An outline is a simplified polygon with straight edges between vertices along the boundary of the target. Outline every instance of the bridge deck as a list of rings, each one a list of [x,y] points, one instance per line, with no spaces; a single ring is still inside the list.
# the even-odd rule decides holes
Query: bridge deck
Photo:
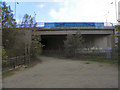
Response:
[[[112,27],[41,27],[37,28],[37,32],[36,30],[37,35],[59,35],[72,34],[76,34],[77,31],[80,30],[81,34],[108,34],[106,35],[114,34],[114,28]]]
[[[41,30],[71,30],[76,29],[74,30],[78,29],[85,30],[85,29],[90,30],[90,29],[99,30],[114,30],[114,27],[39,27],[36,29]]]

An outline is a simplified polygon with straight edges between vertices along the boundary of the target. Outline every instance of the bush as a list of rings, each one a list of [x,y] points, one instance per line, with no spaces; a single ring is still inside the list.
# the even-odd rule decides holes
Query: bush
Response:
[[[68,33],[67,38],[64,42],[64,48],[65,56],[68,57],[72,57],[76,56],[76,50],[79,49],[79,50],[83,48],[83,44],[84,40],[80,32],[78,31],[75,35],[69,34]]]

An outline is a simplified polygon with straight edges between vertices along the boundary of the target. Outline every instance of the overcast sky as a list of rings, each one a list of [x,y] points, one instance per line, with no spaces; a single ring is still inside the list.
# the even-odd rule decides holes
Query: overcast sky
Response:
[[[34,11],[36,14],[36,21],[39,22],[45,22],[49,21],[60,22],[106,22],[106,19],[108,23],[109,22],[116,23],[115,0],[23,0],[16,0],[16,1],[20,3],[16,5],[17,10],[16,8],[16,18],[18,23],[22,18],[24,15],[24,14],[28,13],[30,15],[34,16]],[[8,1],[7,4],[10,5],[13,11],[14,14],[15,12],[15,0],[2,0],[3,1]],[[120,0],[117,0],[116,0],[117,4]]]

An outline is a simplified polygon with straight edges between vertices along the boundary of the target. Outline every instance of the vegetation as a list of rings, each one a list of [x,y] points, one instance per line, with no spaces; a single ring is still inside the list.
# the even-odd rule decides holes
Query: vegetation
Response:
[[[3,45],[2,43],[4,50],[5,50],[7,55],[9,56],[7,57],[21,56],[27,53],[27,54],[29,53],[29,56],[31,52],[32,57],[34,57],[38,55],[41,51],[41,46],[42,46],[40,42],[41,40],[40,36],[36,36],[35,31],[34,29],[34,34],[31,38],[31,33],[30,29],[27,28],[36,27],[37,23],[35,22],[35,18],[30,16],[31,15],[26,14],[24,15],[22,23],[21,23],[19,28],[24,28],[21,30],[17,30],[16,27],[16,23],[14,18],[13,18],[14,16],[10,7],[11,6],[7,6],[5,2],[2,2],[2,20],[3,36],[2,34],[3,40]],[[32,43],[31,41],[32,38]],[[28,52],[26,51],[30,51]]]
[[[14,16],[10,7],[11,6],[7,6],[5,2],[2,2],[2,6],[1,4],[2,8],[2,28],[12,28],[10,27],[15,28],[16,27],[16,23],[14,17],[13,19]]]
[[[19,56],[24,56],[24,55],[30,58],[30,54],[31,56],[33,58],[30,60],[35,60],[37,59],[33,59],[34,58],[35,58],[40,54],[42,45],[40,41],[41,41],[41,39],[39,35],[38,37],[35,33],[36,28],[35,30],[34,28],[36,27],[37,23],[35,22],[35,18],[30,16],[31,15],[26,14],[24,15],[23,20],[18,29],[18,26],[16,24],[14,17],[13,19],[14,16],[10,7],[11,6],[7,6],[5,2],[0,3],[2,4],[2,27],[3,25],[2,30],[2,49],[3,65],[7,63],[6,59],[9,58]],[[33,37],[32,34],[32,30],[30,29],[31,27],[34,31],[33,32]],[[31,63],[33,63],[32,61]]]
[[[15,69],[17,70],[6,72],[7,73],[3,73],[2,77],[5,78],[9,76],[14,75],[18,70],[19,72],[20,68]]]
[[[17,72],[21,70],[22,69],[23,71],[24,70],[29,69],[33,67],[42,61],[39,60],[37,60],[31,63],[30,64],[27,68],[23,68],[23,69],[22,68],[23,67],[16,68],[18,69],[13,70],[3,73],[2,77],[5,78],[15,74]],[[2,69],[5,69],[2,71],[6,71],[10,69],[7,67]]]
[[[118,43],[117,44],[120,49],[120,25],[116,26],[115,25],[115,29],[118,31],[117,35],[113,36],[116,37],[118,38]]]
[[[26,14],[24,15],[23,20],[20,26],[19,26],[28,30],[29,31],[29,28],[31,28],[32,27],[33,28],[33,31],[32,32],[33,32],[33,34],[31,38],[32,39],[32,42],[28,43],[30,47],[30,52],[29,52],[32,58],[36,58],[37,56],[40,55],[41,52],[42,44],[41,44],[41,37],[40,36],[37,36],[35,32],[36,32],[35,26],[36,27],[37,23],[35,22],[35,18],[30,16],[30,15]],[[27,41],[26,42],[27,42]],[[26,44],[27,44],[27,43]]]
[[[3,44],[2,44],[5,50],[8,57],[11,57],[20,56],[24,55],[25,49],[25,34],[24,36],[25,32],[23,31],[16,30],[12,28],[3,28],[3,36],[2,34],[3,40]]]
[[[107,59],[95,58],[72,58],[72,60],[85,61],[90,61],[103,63],[114,64],[118,64],[118,60],[114,60],[110,59],[109,60]]]
[[[81,50],[83,48],[83,44],[84,40],[80,32],[81,31],[78,32],[74,35],[71,34],[67,35],[67,38],[64,42],[64,46],[65,50],[64,48],[65,56],[68,57],[74,57],[76,55],[76,51],[77,49]]]
[[[118,32],[116,36],[114,36],[118,38],[118,44],[117,42],[118,50],[118,61],[120,58],[120,25],[116,26],[115,27],[115,28]],[[120,63],[120,62],[119,61],[119,63]]]
[[[32,15],[25,14],[22,20],[22,24],[21,22],[20,27],[25,28],[27,28],[36,27],[37,23],[35,22],[35,18],[33,17],[30,16]]]
[[[34,37],[33,35],[33,40],[31,46],[31,57],[34,58],[35,58],[40,55],[42,51],[42,47],[43,45],[41,43],[41,37],[36,35]]]
[[[24,39],[23,35],[25,33],[17,30],[16,29],[16,23],[14,18],[13,18],[14,16],[10,7],[11,6],[7,6],[5,2],[2,2],[2,47],[3,47],[5,52],[6,52],[5,54],[9,57],[11,57],[19,55],[23,55],[24,53],[24,42],[23,37]],[[4,59],[4,55],[3,53],[3,57]]]

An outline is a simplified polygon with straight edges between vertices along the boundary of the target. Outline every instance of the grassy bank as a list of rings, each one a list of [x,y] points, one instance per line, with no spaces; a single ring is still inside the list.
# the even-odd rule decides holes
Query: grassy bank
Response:
[[[58,58],[63,59],[67,59],[81,61],[90,61],[103,63],[116,64],[118,64],[118,60],[110,59],[96,58],[88,58],[84,57],[86,58],[74,57],[66,58],[65,56],[55,55],[43,55],[45,56]]]
[[[3,78],[7,78],[6,77],[14,75],[14,74],[22,69],[20,68],[24,68],[22,67],[20,67],[15,69],[14,70],[3,73],[2,76]],[[21,70],[28,69],[33,68],[35,66],[39,63],[41,63],[41,60],[34,60],[36,61],[32,61],[27,67],[23,67],[25,68]],[[6,69],[2,69],[4,70],[8,70],[10,68],[4,68]]]
[[[95,58],[72,58],[72,60],[87,61],[90,61],[103,63],[116,64],[118,64],[118,60],[105,59]]]
[[[13,75],[18,71],[21,69],[19,68],[16,69],[2,74],[2,78],[5,78],[9,76]]]

